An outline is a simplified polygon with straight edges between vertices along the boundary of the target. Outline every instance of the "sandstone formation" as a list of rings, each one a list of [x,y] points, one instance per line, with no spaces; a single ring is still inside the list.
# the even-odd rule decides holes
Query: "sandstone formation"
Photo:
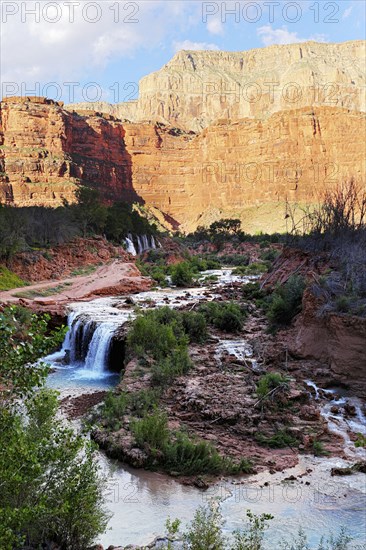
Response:
[[[276,112],[310,106],[330,106],[365,111],[365,84],[366,50],[364,41],[353,41],[336,44],[311,42],[272,46],[265,48],[239,52],[211,51],[181,51],[161,69],[143,78],[139,84],[139,100],[112,105],[102,102],[68,105],[69,109],[92,109],[105,112],[134,122],[157,121],[170,124],[186,130],[200,131],[220,118],[238,119],[248,117],[264,119]]]
[[[248,118],[234,121],[222,119],[199,134],[186,133],[162,124],[123,123],[110,116],[92,112],[70,113],[57,104],[37,98],[11,98],[0,105],[0,201],[19,206],[42,205],[57,206],[65,199],[72,201],[78,184],[94,186],[100,189],[105,200],[125,200],[138,201],[153,210],[166,226],[188,231],[224,216],[234,216],[242,219],[247,231],[284,229],[285,202],[309,203],[317,200],[324,189],[352,176],[364,184],[364,150],[361,137],[365,134],[365,113],[334,107],[309,107],[276,113],[264,120]]]
[[[322,305],[308,289],[303,296],[303,311],[296,324],[297,333],[293,346],[293,350],[298,356],[314,358],[329,365],[335,380],[348,386],[358,395],[362,397],[366,397],[366,358],[365,353],[366,331],[366,319],[350,315],[344,315],[333,312],[321,316],[319,312]]]

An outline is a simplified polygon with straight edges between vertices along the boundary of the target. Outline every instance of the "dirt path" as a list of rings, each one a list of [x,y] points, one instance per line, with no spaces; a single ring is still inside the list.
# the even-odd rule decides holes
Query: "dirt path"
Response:
[[[69,302],[88,300],[102,296],[133,293],[142,291],[150,288],[150,280],[142,275],[133,263],[127,263],[120,260],[116,260],[108,264],[98,267],[94,272],[90,274],[39,283],[28,286],[0,292],[0,304],[20,303],[36,309],[61,312]]]

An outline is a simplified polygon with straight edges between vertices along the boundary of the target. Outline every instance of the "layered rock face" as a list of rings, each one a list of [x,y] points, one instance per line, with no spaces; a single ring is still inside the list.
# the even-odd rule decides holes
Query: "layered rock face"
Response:
[[[208,51],[181,51],[160,70],[145,77],[139,82],[139,100],[111,105],[100,102],[95,104],[85,103],[67,106],[71,109],[95,109],[133,122],[158,121],[171,124],[187,131],[200,131],[222,117],[235,120],[246,117],[265,119],[277,111],[298,109],[309,105],[341,107],[358,111],[365,111],[365,83],[366,49],[364,41],[351,41],[338,44],[330,44],[311,42],[276,46],[240,52]]]
[[[124,127],[110,117],[83,116],[65,111],[61,105],[50,100],[35,97],[23,98],[12,97],[0,103],[0,201],[19,206],[30,206],[35,205],[56,206],[62,203],[63,199],[74,201],[74,193],[80,183],[102,187],[105,199],[116,200],[120,199],[135,200],[135,196],[129,185],[131,181],[131,161],[124,144]]]
[[[99,115],[90,111],[71,113],[52,101],[36,98],[12,99],[1,104],[0,161],[1,200],[18,206],[41,205],[57,206],[64,199],[73,200],[75,190],[80,183],[97,187],[106,200],[137,200],[155,210],[165,225],[186,231],[224,216],[234,216],[242,219],[247,230],[267,229],[284,229],[284,202],[308,203],[318,199],[323,190],[353,176],[358,182],[364,182],[364,149],[361,137],[365,132],[365,114],[334,107],[310,107],[276,113],[266,120],[244,119],[233,122],[224,118],[197,135],[156,124],[123,123],[108,115]]]

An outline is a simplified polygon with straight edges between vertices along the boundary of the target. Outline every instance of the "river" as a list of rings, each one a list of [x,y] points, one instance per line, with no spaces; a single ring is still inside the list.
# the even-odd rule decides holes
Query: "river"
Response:
[[[319,458],[302,455],[297,466],[284,472],[274,474],[264,473],[239,479],[222,481],[205,492],[194,487],[184,486],[164,475],[131,468],[106,458],[101,452],[99,458],[101,467],[107,475],[106,506],[112,515],[107,532],[98,539],[106,548],[110,545],[147,544],[164,533],[166,517],[180,518],[184,526],[191,520],[197,507],[208,502],[212,498],[217,498],[225,521],[224,528],[228,534],[244,524],[246,510],[250,508],[255,513],[270,513],[275,517],[267,534],[266,549],[278,548],[279,541],[297,533],[300,526],[305,530],[311,544],[315,545],[323,534],[338,533],[340,526],[345,526],[355,539],[355,543],[361,544],[366,536],[365,514],[366,502],[365,474],[357,474],[344,478],[330,476],[331,467],[349,464],[345,460],[334,458]],[[238,281],[247,282],[252,279],[232,275],[230,269],[205,272],[203,276],[216,275],[218,280],[214,285],[181,290],[175,289],[153,290],[132,296],[132,304],[123,297],[103,298],[89,302],[69,304],[69,330],[61,351],[46,358],[54,370],[48,381],[49,386],[58,389],[62,396],[79,395],[113,387],[120,377],[108,371],[108,351],[114,332],[136,314],[136,308],[155,307],[166,305],[173,307],[216,298],[218,286]],[[349,431],[366,433],[361,403],[354,398],[329,390],[329,402],[321,410],[331,429],[343,437],[345,448],[350,460],[365,458],[365,450],[355,448],[348,435]],[[228,350],[239,358],[249,360],[254,370],[257,364],[250,345],[243,339],[222,340],[218,350]],[[357,416],[352,425],[341,416],[331,413],[332,404],[343,407],[347,402],[357,407]],[[319,399],[320,389],[311,381],[307,381],[314,399]],[[68,354],[70,364],[65,365],[62,361]],[[298,479],[290,481],[285,479],[292,475]]]

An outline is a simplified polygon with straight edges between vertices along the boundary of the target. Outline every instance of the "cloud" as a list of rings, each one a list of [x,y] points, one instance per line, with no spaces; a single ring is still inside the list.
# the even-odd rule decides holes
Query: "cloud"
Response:
[[[173,42],[173,47],[175,52],[177,52],[181,50],[218,50],[220,49],[218,45],[212,43],[200,42],[195,42],[188,40],[184,40],[186,41],[177,42]]]
[[[350,15],[353,9],[353,6],[348,7],[350,8],[345,9],[345,10],[342,15],[342,19],[347,19]]]
[[[210,34],[217,35],[223,35],[224,33],[223,25],[220,19],[218,18],[213,18],[208,21],[207,25],[207,29]]]
[[[258,28],[257,30],[257,34],[261,39],[263,44],[266,46],[277,44],[281,45],[297,43],[304,42],[311,40],[322,42],[326,41],[326,36],[322,34],[315,34],[305,38],[300,37],[297,32],[292,32],[288,30],[286,26],[277,29],[273,29],[270,25],[266,25]]]
[[[84,10],[86,3],[79,2],[70,14],[72,1],[54,0],[46,12],[42,11],[44,3],[37,3],[39,19],[35,21],[35,16],[25,12],[27,2],[19,2],[19,10],[15,13],[7,15],[2,11],[1,38],[1,81],[5,83],[15,82],[20,86],[24,82],[30,91],[34,88],[36,80],[42,83],[53,81],[60,83],[98,78],[101,70],[107,67],[112,61],[128,59],[158,48],[172,36],[179,36],[183,28],[187,31],[187,22],[195,12],[191,3],[180,0],[172,0],[168,2],[164,0],[135,1],[127,4],[111,0],[89,3],[99,6],[99,16],[95,9]],[[5,9],[0,1],[0,10]],[[58,9],[51,7],[58,4]],[[56,22],[50,21],[57,18]],[[95,18],[95,22],[90,21]]]

